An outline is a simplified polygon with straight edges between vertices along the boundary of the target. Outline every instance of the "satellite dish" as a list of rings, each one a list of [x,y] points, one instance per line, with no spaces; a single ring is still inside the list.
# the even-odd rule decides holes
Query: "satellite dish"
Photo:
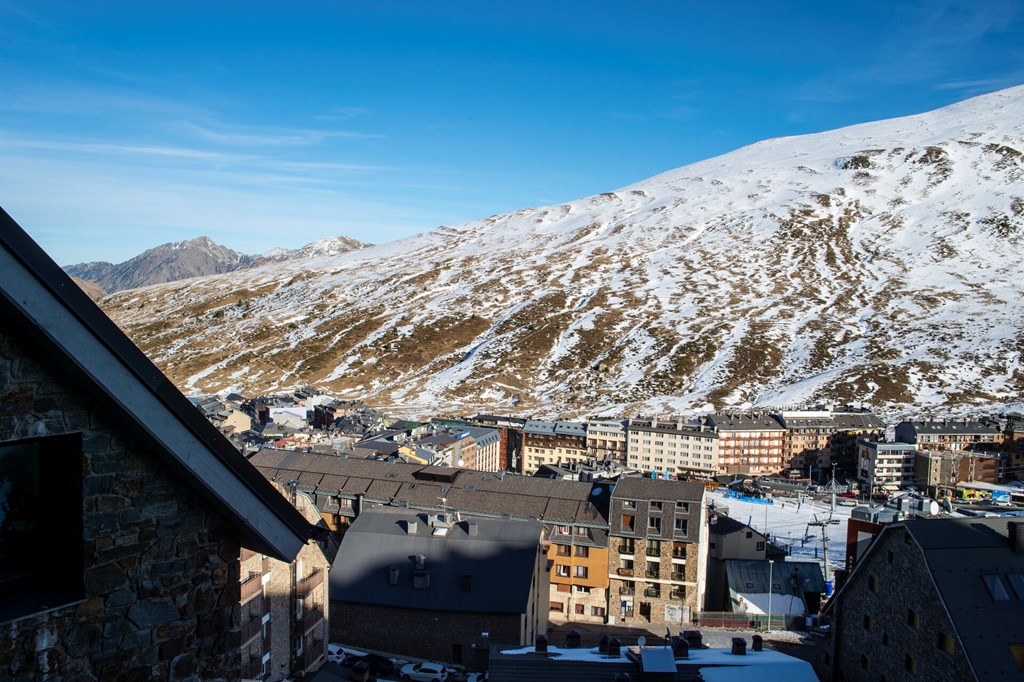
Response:
[[[592,491],[591,495],[597,497],[595,496],[599,496],[602,492],[602,489],[600,488],[594,488]]]
[[[647,641],[645,636],[641,635],[642,636],[639,636],[637,640],[638,646],[642,647],[645,646],[646,642]]]

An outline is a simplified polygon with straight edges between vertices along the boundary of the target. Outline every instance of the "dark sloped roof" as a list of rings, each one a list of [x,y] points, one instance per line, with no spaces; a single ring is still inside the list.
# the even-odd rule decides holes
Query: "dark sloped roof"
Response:
[[[614,498],[669,500],[699,502],[703,499],[705,488],[704,484],[700,482],[666,480],[635,476],[621,478],[615,483],[613,494]]]
[[[1,208],[0,211],[0,311],[39,339],[40,349],[80,380],[83,387],[104,399],[112,411],[118,412],[136,433],[154,446],[153,453],[177,472],[240,531],[244,546],[289,561],[315,531],[305,519],[173,385],[168,379]]]
[[[332,600],[437,611],[460,612],[523,613],[528,609],[540,545],[542,525],[535,521],[475,518],[477,535],[469,535],[464,524],[454,524],[444,536],[433,535],[426,514],[418,515],[407,510],[376,507],[363,511],[347,531],[330,573],[330,592]],[[417,555],[425,557],[425,567],[429,574],[429,586],[425,589],[414,588],[413,575]],[[398,568],[397,583],[392,585],[389,578],[391,568]],[[408,521],[416,521],[416,533],[406,532]]]
[[[773,586],[771,591],[778,594],[815,593],[825,593],[826,586],[820,565],[816,562],[775,561],[772,565],[766,560],[750,560],[726,559],[725,564],[730,590],[738,592],[757,593],[766,594],[769,590],[769,577]]]

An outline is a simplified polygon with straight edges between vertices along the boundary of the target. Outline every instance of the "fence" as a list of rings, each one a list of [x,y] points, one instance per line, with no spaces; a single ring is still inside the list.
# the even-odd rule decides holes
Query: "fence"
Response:
[[[784,614],[772,614],[769,619],[768,615],[728,612],[697,612],[694,621],[695,625],[744,630],[766,630],[770,628],[774,630],[804,630],[804,625],[803,617]]]

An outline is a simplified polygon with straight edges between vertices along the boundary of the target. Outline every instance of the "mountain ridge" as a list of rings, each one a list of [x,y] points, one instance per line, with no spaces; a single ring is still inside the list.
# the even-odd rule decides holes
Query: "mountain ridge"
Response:
[[[1024,389],[1024,291],[1018,281],[1024,231],[1024,129],[1024,87],[968,100],[933,112],[797,137],[773,138],[624,187],[563,204],[529,208],[339,255],[308,258],[182,283],[112,296],[104,302],[109,313],[185,391],[266,390],[317,382],[341,395],[412,410],[511,405],[552,415],[620,410],[689,412],[716,408],[826,401],[868,403],[884,409],[923,413],[1019,403]],[[177,328],[163,321],[170,317],[184,320]]]
[[[149,249],[126,261],[116,264],[103,261],[69,265],[62,267],[68,274],[93,284],[103,290],[111,293],[179,280],[225,273],[270,263],[321,255],[335,255],[346,251],[366,247],[364,243],[348,237],[336,237],[317,240],[298,249],[273,249],[262,255],[247,255],[218,244],[205,235],[191,239],[166,243]]]

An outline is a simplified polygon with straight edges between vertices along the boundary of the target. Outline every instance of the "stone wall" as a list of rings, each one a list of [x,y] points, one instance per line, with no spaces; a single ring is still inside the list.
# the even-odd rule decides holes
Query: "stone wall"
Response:
[[[832,637],[825,649],[817,670],[823,679],[842,680],[876,679],[967,680],[974,679],[965,655],[957,641],[953,655],[941,650],[936,643],[940,632],[955,638],[956,634],[931,580],[923,555],[915,543],[907,544],[905,531],[892,529],[881,535],[870,552],[861,561],[832,611]],[[913,659],[917,671],[912,676],[907,669],[907,656]],[[917,625],[910,624],[909,611],[918,615]]]
[[[156,459],[117,418],[117,412],[106,402],[75,384],[66,372],[49,361],[39,342],[18,338],[8,324],[0,332],[0,442],[76,432],[82,433],[82,510],[67,509],[72,519],[81,514],[83,529],[84,597],[75,603],[0,623],[0,678],[7,680],[212,680],[238,677],[238,534],[177,476]]]

